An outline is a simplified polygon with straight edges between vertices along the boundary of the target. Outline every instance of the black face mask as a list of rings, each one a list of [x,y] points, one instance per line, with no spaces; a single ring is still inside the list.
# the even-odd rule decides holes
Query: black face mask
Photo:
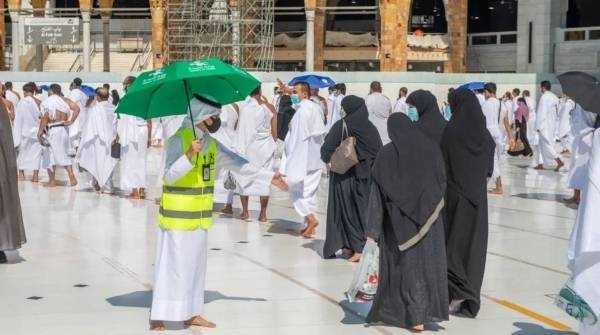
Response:
[[[218,131],[221,125],[221,122],[220,117],[216,116],[211,116],[210,118],[212,122],[212,123],[210,126],[205,123],[204,123],[209,133],[214,133]]]

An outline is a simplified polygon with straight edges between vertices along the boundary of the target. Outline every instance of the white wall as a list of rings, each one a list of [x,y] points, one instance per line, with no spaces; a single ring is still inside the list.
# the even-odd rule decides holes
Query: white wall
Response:
[[[600,40],[594,41],[573,41],[557,43],[555,58],[556,59],[555,70],[557,74],[565,72],[579,70],[577,71],[598,72],[600,69]]]
[[[517,68],[517,44],[500,44],[498,45],[473,45],[468,47],[467,69],[471,72],[516,72]]]

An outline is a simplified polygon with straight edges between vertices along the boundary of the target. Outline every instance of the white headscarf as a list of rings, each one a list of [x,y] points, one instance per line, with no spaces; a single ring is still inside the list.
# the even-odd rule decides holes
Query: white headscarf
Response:
[[[190,101],[191,117],[189,112],[187,113],[185,118],[182,123],[181,128],[192,128],[199,138],[198,129],[194,126],[213,116],[221,114],[221,109],[210,105],[197,99],[193,99]]]

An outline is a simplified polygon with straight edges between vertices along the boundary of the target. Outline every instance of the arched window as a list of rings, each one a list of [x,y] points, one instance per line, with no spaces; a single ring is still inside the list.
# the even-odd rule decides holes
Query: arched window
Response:
[[[508,31],[517,31],[518,0],[469,0],[469,12],[468,33],[474,33],[497,32]]]
[[[567,13],[567,27],[572,28],[583,27],[600,26],[600,1],[596,0],[569,0],[569,9]]]

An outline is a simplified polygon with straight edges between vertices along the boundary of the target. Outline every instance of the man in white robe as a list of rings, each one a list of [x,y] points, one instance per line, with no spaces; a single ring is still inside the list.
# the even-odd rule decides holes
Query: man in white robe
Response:
[[[537,153],[537,163],[536,170],[543,170],[545,165],[549,165],[552,161],[556,161],[556,165],[555,171],[559,171],[564,164],[556,152],[554,147],[555,139],[554,140],[557,120],[559,99],[555,94],[551,92],[551,84],[547,81],[543,81],[540,85],[542,94],[536,112],[536,125],[535,127],[539,137],[539,144],[536,149]]]
[[[233,177],[227,169],[220,169],[215,185],[215,193],[214,198],[216,203],[224,203],[224,207],[219,212],[226,215],[233,215],[233,200],[236,188],[235,181]],[[220,114],[221,124],[219,132],[223,133],[223,137],[227,137],[233,145],[237,145],[237,129],[240,110],[238,103],[231,103],[233,104],[223,106]],[[227,183],[227,188],[225,187]]]
[[[11,82],[7,82],[3,85],[5,85],[5,96],[8,101],[9,101],[16,107],[21,98],[19,94],[13,90],[13,83]]]
[[[275,140],[277,136],[277,121],[275,108],[266,99],[262,94],[260,85],[251,93],[249,101],[243,107],[240,111],[237,130],[237,143],[236,147],[243,156],[247,158],[250,163],[265,170],[273,170],[274,157],[276,146]],[[243,187],[240,185],[237,190],[240,197],[242,207],[241,220],[248,220],[250,216],[248,208],[249,196],[260,196],[260,207],[259,222],[267,222],[267,209],[270,192],[270,187],[265,187],[264,183],[251,183]]]
[[[485,103],[486,99],[485,97],[484,90],[482,89],[480,90],[474,90],[474,92],[481,106]]]
[[[296,111],[290,123],[290,128],[285,140],[284,152],[281,163],[280,172],[287,177],[287,181],[290,186],[290,196],[295,209],[307,225],[301,235],[306,238],[312,237],[315,233],[318,222],[315,214],[317,209],[317,192],[324,164],[320,158],[320,150],[326,130],[322,122],[319,106],[310,100],[310,90],[308,84],[300,83],[294,86],[295,94],[300,102]]]
[[[64,168],[67,172],[70,182],[70,186],[77,186],[77,181],[73,169],[73,161],[69,153],[70,149],[69,133],[67,128],[72,124],[73,120],[70,116],[76,117],[79,113],[79,109],[78,105],[69,99],[62,97],[61,88],[58,84],[50,84],[49,97],[40,104],[40,108],[42,112],[42,118],[38,135],[40,138],[44,132],[47,136],[47,141],[49,145],[50,162],[49,163],[51,167],[47,169],[49,176],[49,181],[47,186],[51,187],[58,186],[55,177],[56,168],[59,166]]]
[[[522,97],[524,98],[529,109],[529,118],[527,122],[527,134],[529,143],[533,146],[537,146],[539,142],[539,137],[538,133],[535,128],[536,120],[536,100],[530,96],[530,90],[523,90]]]
[[[33,176],[31,181],[35,183],[39,181],[39,170],[44,169],[48,167],[48,155],[43,153],[47,152],[38,139],[38,134],[40,122],[42,115],[39,106],[40,102],[34,98],[36,87],[32,81],[23,86],[23,97],[16,106],[15,121],[13,129],[14,146],[18,148],[17,165],[20,175],[24,178],[25,171],[33,171]]]
[[[79,78],[75,78],[71,85],[71,89],[68,95],[68,98],[75,103],[76,103],[79,108],[79,112],[75,113],[73,110],[72,114],[68,117],[72,120],[72,124],[68,127],[71,146],[70,154],[74,156],[76,151],[79,146],[81,135],[81,130],[85,122],[86,114],[86,107],[89,97],[81,90],[82,80]]]
[[[587,182],[588,178],[587,174],[588,170],[587,168],[592,147],[593,135],[594,129],[598,114],[585,111],[578,103],[571,114],[572,134],[573,140],[571,150],[571,159],[569,171],[568,184],[569,188],[574,190],[573,197],[565,200],[568,203],[580,204],[581,192]]]
[[[327,133],[335,123],[342,118],[341,111],[342,113],[341,102],[346,94],[346,84],[340,83],[335,85],[335,92],[334,99],[332,103],[332,107],[331,116],[327,118],[326,131]]]
[[[395,104],[392,112],[395,113],[402,113],[406,115],[408,112],[408,107],[409,107],[406,101],[408,94],[408,89],[405,87],[401,87],[399,91],[399,97]]]
[[[392,112],[392,105],[388,97],[382,94],[382,88],[380,82],[375,81],[370,84],[370,92],[365,101],[369,115],[369,119],[377,129],[384,145],[390,142],[387,129],[387,121]]]
[[[169,230],[159,227],[158,231],[155,267],[155,279],[149,329],[158,331],[165,330],[164,321],[184,322],[185,325],[213,328],[217,325],[202,317],[203,312],[207,257],[207,246],[208,230],[200,228],[193,230]],[[256,167],[236,152],[228,136],[219,130],[215,130],[218,121],[219,107],[194,99],[190,104],[195,126],[187,116],[181,128],[193,128],[197,137],[187,152],[183,152],[181,136],[171,137],[167,143],[165,168],[163,177],[166,184],[172,184],[188,174],[194,167],[194,157],[199,153],[207,151],[211,138],[216,141],[218,152],[213,169],[228,169],[234,174],[237,182],[244,187],[251,183],[262,183],[265,187],[272,184],[284,190],[288,187],[279,174]]]
[[[100,88],[97,92],[97,102],[87,110],[87,116],[82,128],[81,141],[79,151],[79,165],[89,173],[92,177],[92,186],[97,192],[107,188],[110,193],[112,187],[110,181],[114,168],[118,161],[111,156],[111,147],[115,140],[117,135],[117,121],[115,111],[115,107],[108,101],[109,93],[106,89]]]
[[[320,107],[324,124],[326,124],[327,120],[327,116],[329,115],[327,100],[319,95],[319,89],[317,88],[311,88],[311,97],[310,99],[314,102]]]
[[[490,191],[490,193],[499,195],[503,194],[503,189],[501,177],[500,157],[505,145],[504,140],[505,136],[510,136],[510,128],[506,109],[504,104],[502,104],[500,100],[496,98],[496,93],[497,87],[495,83],[485,83],[485,96],[486,100],[482,107],[483,112],[486,120],[486,126],[495,143],[495,149],[493,163],[493,172],[491,179],[495,184],[495,188]]]
[[[120,183],[120,188],[124,191],[128,193],[130,198],[137,199],[142,199],[146,198],[147,177],[147,149],[150,145],[151,123],[140,118],[128,115],[120,115],[117,129],[121,146]],[[124,79],[123,85],[125,93],[136,77],[129,76]]]
[[[560,99],[559,103],[558,124],[556,136],[560,142],[561,149],[561,154],[566,154],[570,152],[572,142],[571,119],[571,114],[575,108],[575,102],[567,96],[563,95]]]
[[[596,129],[593,135],[593,141],[590,160],[587,167],[588,171],[585,185],[582,191],[581,203],[578,210],[576,221],[571,237],[568,253],[569,267],[572,273],[572,288],[589,306],[596,316],[600,316],[600,209],[598,205],[600,201],[600,129]],[[600,334],[600,321],[592,326],[581,323],[580,335],[595,335]]]

